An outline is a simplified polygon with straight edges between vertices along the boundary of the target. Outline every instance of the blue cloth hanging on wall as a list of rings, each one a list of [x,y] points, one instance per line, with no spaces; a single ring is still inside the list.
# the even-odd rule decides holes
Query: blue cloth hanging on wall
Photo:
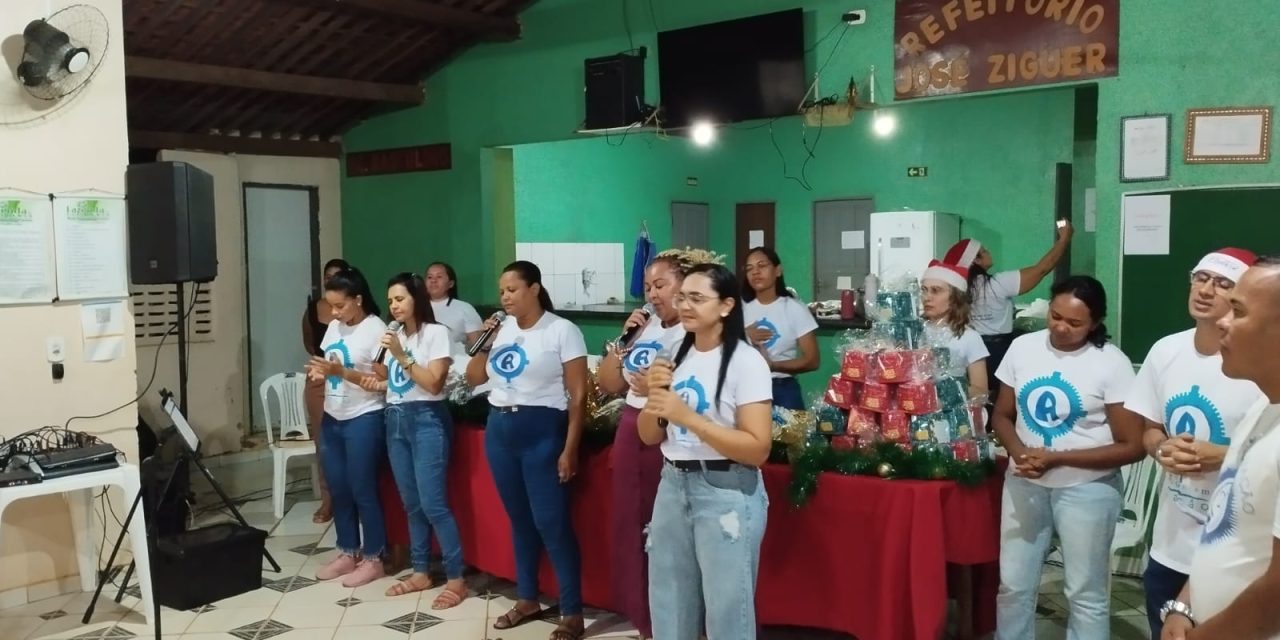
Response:
[[[636,242],[630,280],[630,295],[635,298],[642,298],[644,294],[644,276],[646,268],[657,254],[656,244],[651,241],[647,233],[641,233]]]

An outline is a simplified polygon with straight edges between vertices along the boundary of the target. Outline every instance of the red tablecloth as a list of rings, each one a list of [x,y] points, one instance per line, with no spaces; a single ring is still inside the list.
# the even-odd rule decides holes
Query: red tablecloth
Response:
[[[805,626],[846,632],[862,640],[935,640],[944,628],[948,593],[948,565],[975,565],[975,629],[980,633],[994,629],[994,600],[997,577],[1001,477],[994,477],[978,488],[962,488],[953,483],[881,479],[823,474],[816,495],[801,509],[792,508],[787,490],[792,471],[784,465],[767,465],[763,472],[770,505],[757,591],[757,611],[760,624]],[[466,563],[491,574],[513,580],[515,569],[510,527],[485,459],[482,430],[463,425],[457,429],[450,471],[451,504],[460,525]],[[610,542],[611,492],[608,450],[584,454],[573,488],[573,517],[582,553],[583,598],[587,603],[610,610]],[[556,593],[553,573],[544,556],[541,591]]]

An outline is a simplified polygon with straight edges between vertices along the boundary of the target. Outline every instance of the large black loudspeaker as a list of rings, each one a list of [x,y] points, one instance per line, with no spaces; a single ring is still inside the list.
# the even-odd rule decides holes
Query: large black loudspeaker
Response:
[[[644,100],[643,58],[635,55],[620,54],[606,57],[587,59],[584,64],[586,108],[585,129],[602,129],[628,126],[642,120],[641,106]]]
[[[135,284],[172,284],[186,282],[211,282],[217,274],[213,180],[208,173],[183,162],[158,162],[130,165],[126,171],[129,230],[131,281]]]

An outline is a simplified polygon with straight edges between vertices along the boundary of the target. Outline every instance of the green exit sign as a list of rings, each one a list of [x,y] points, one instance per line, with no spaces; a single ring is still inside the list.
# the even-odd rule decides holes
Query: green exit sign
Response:
[[[912,178],[923,178],[928,176],[928,170],[926,166],[913,166],[907,168],[907,177]]]

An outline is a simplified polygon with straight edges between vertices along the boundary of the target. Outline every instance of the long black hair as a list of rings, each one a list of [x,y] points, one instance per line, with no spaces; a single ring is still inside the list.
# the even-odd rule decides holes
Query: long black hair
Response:
[[[425,284],[421,276],[411,272],[403,272],[391,278],[386,285],[388,289],[397,285],[403,286],[409,293],[414,305],[414,319],[418,326],[416,330],[420,330],[423,325],[436,323],[429,297],[426,293]]]
[[[449,263],[438,261],[428,265],[426,271],[435,266],[441,266],[446,272],[447,277],[452,283],[448,289],[446,307],[454,300],[458,298],[458,290],[456,273],[453,267]]]
[[[718,409],[725,380],[735,350],[746,341],[746,336],[741,294],[750,287],[741,287],[733,272],[721,265],[705,263],[693,266],[686,275],[703,274],[711,281],[712,288],[722,300],[733,299],[735,303],[730,310],[728,315],[722,319],[722,333],[721,358],[716,389],[714,406]],[[687,333],[674,358],[677,368],[693,345],[696,337],[694,333]]]
[[[775,267],[782,267],[782,261],[774,249],[764,246],[759,246],[748,250],[748,260],[752,254],[759,253],[765,256],[768,261]],[[744,267],[744,271],[740,289],[742,302],[750,302],[756,299],[756,293],[749,284]],[[778,297],[791,297],[791,293],[786,287],[784,276],[779,274],[775,283],[775,292]]]
[[[554,307],[548,291],[542,281],[542,275],[538,266],[530,261],[518,260],[509,264],[503,269],[503,273],[515,273],[527,286],[539,285],[538,300],[543,311],[548,312],[554,311]]]
[[[359,296],[361,300],[361,308],[366,315],[381,316],[380,309],[372,293],[367,280],[360,270],[352,266],[348,266],[347,268],[337,273],[324,284],[325,291],[336,291],[352,298]]]
[[[350,264],[342,258],[334,258],[327,261],[322,269],[322,273],[326,273],[331,269],[345,270],[350,268]]]
[[[980,286],[990,286],[992,275],[987,269],[977,264],[976,261],[968,266],[968,292],[971,299],[975,298],[975,294]]]
[[[1102,284],[1093,277],[1082,275],[1072,275],[1053,285],[1051,289],[1051,299],[1064,294],[1071,295],[1085,304],[1089,308],[1091,320],[1096,324],[1087,337],[1087,341],[1095,347],[1102,348],[1106,344],[1110,337],[1103,321],[1107,313],[1107,303],[1105,290]]]

